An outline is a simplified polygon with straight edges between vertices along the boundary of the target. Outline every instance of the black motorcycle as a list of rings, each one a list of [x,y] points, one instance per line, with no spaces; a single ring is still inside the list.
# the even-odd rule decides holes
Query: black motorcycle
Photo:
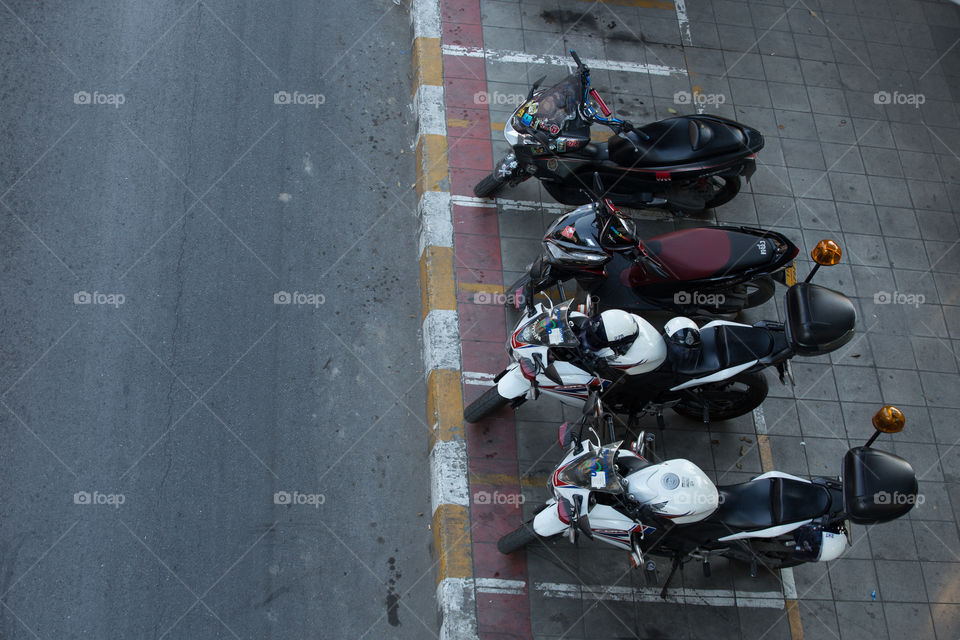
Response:
[[[491,197],[507,185],[514,186],[532,176],[539,179],[552,197],[563,204],[580,205],[589,201],[582,188],[589,185],[593,173],[599,173],[605,184],[610,185],[609,198],[618,205],[636,207],[665,206],[676,211],[698,211],[719,206],[731,200],[740,191],[740,175],[749,179],[755,170],[755,155],[765,144],[759,131],[729,119],[704,115],[675,117],[639,127],[614,117],[596,90],[590,87],[590,70],[571,50],[579,70],[549,89],[539,90],[540,79],[533,85],[525,101],[504,125],[504,136],[513,149],[473,191],[479,197]],[[606,125],[617,134],[604,143],[590,142],[591,123]],[[591,102],[591,97],[603,115],[599,115]]]
[[[684,229],[643,240],[637,238],[634,225],[610,200],[594,195],[594,201],[560,217],[549,227],[543,239],[541,256],[533,263],[527,274],[511,287],[513,301],[532,300],[534,294],[556,285],[562,289],[562,282],[572,279],[586,292],[597,297],[601,308],[615,308],[635,312],[660,309],[686,315],[728,314],[763,304],[774,295],[776,280],[790,287],[796,283],[795,258],[800,250],[782,234],[748,227],[714,226]]]

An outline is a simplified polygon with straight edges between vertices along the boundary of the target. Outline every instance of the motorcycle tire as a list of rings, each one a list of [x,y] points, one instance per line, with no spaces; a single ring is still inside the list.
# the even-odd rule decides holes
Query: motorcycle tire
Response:
[[[752,286],[753,290],[749,291],[743,309],[752,308],[760,305],[766,302],[772,298],[775,292],[775,283],[772,278],[768,276],[764,276],[748,283],[744,286]]]
[[[531,523],[525,523],[518,528],[500,538],[497,544],[498,550],[503,554],[508,555],[520,550],[537,540],[540,537],[534,531]]]
[[[509,403],[509,399],[503,397],[499,394],[497,386],[494,385],[468,406],[464,412],[464,420],[471,423],[476,423],[491,415]]]
[[[739,393],[724,405],[710,407],[709,415],[710,421],[723,421],[751,413],[756,408],[762,404],[768,393],[768,382],[762,372],[741,374],[730,379],[702,387],[702,391],[718,390],[722,392],[728,386],[735,383],[746,385],[747,389]],[[703,419],[703,402],[696,402],[685,396],[681,403],[674,406],[673,410],[682,416],[696,420]],[[697,394],[699,399],[702,394]]]
[[[498,192],[499,192],[505,183],[505,181],[497,177],[492,173],[477,184],[474,188],[474,193],[477,198],[485,198],[492,197]]]
[[[741,181],[739,176],[723,176],[724,184],[719,190],[716,195],[705,203],[705,208],[710,209],[719,207],[733,199],[739,192],[741,188]]]

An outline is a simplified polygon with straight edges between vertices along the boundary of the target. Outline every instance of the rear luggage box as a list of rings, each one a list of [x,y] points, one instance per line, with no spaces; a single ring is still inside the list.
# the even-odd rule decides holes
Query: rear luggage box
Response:
[[[800,282],[791,287],[785,295],[786,320],[785,325],[786,335],[791,347],[796,354],[803,356],[816,356],[829,353],[841,347],[851,340],[855,332],[856,318],[856,310],[851,300],[841,293],[827,288],[805,282]]]
[[[851,521],[857,524],[872,524],[890,521],[907,513],[916,502],[918,485],[914,470],[908,462],[893,454],[867,447],[856,447],[848,451],[844,458],[842,478],[845,510]]]

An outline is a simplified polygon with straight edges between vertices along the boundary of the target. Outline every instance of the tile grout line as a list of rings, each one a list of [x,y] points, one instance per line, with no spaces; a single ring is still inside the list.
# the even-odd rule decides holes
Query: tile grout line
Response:
[[[426,381],[427,418],[432,430],[429,447],[433,547],[440,640],[478,639],[476,598],[472,564],[472,540],[469,522],[469,488],[466,446],[463,431],[460,342],[454,275],[453,234],[441,44],[441,9],[439,0],[412,0],[410,7],[413,43],[412,52],[413,92],[412,101],[417,120],[416,159],[419,229],[418,246],[419,254],[424,374]]]

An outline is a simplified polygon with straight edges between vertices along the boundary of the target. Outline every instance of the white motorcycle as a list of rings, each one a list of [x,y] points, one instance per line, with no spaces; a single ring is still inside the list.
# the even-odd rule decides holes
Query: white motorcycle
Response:
[[[644,433],[626,449],[620,440],[603,446],[595,429],[589,429],[596,442],[583,438],[583,423],[578,434],[566,423],[559,429],[559,440],[568,453],[547,484],[553,496],[531,521],[499,539],[498,549],[508,555],[537,540],[565,534],[574,542],[578,532],[630,552],[634,567],[643,567],[650,578],[655,576],[656,563],[647,556],[666,556],[674,561],[667,585],[678,567],[691,560],[701,561],[705,575],[710,576],[710,557],[721,556],[749,563],[754,577],[760,565],[773,569],[837,559],[849,548],[851,523],[869,525],[884,522],[906,515],[916,501],[918,485],[912,465],[894,455],[870,447],[880,433],[898,433],[906,422],[900,409],[885,405],[872,418],[876,431],[864,446],[852,448],[846,453],[840,478],[819,477],[809,480],[776,471],[767,472],[746,483],[718,487],[693,463],[682,458],[653,463],[648,459],[654,436]],[[602,413],[595,393],[585,410],[593,416],[599,414],[612,435],[612,417]]]
[[[840,348],[853,337],[857,317],[853,303],[841,293],[809,282],[819,266],[839,262],[840,248],[830,241],[822,241],[812,253],[817,264],[806,280],[790,286],[785,295],[786,323],[765,321],[750,325],[723,320],[712,321],[699,328],[700,345],[693,350],[668,342],[651,324],[638,315],[630,314],[640,331],[627,352],[600,358],[582,343],[583,329],[591,311],[589,297],[586,305],[574,310],[572,299],[552,307],[539,304],[527,308],[506,346],[513,362],[493,379],[496,383],[463,411],[466,422],[478,422],[508,404],[516,405],[545,393],[567,404],[582,405],[593,388],[604,390],[604,400],[614,412],[629,414],[632,426],[640,415],[654,414],[663,427],[663,409],[670,408],[682,415],[705,421],[726,420],[749,413],[765,400],[769,387],[761,371],[768,366],[777,367],[781,382],[792,378],[789,362],[793,356],[819,356]]]

